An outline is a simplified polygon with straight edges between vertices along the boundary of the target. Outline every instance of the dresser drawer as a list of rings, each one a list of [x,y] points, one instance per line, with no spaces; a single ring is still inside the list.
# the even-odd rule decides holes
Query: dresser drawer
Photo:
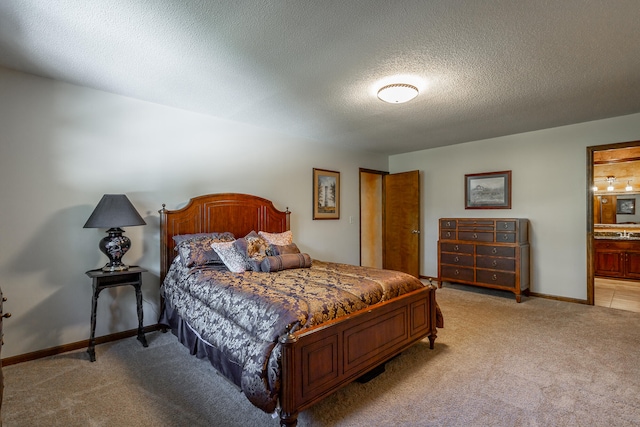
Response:
[[[440,280],[443,281],[454,281],[454,282],[459,280],[473,282],[474,280],[474,268],[465,268],[452,266],[442,265],[441,268],[441,275]]]
[[[489,225],[482,225],[464,226],[461,224],[459,224],[458,229],[459,231],[472,232],[484,231],[489,232],[493,232],[495,228],[494,228],[493,224]]]
[[[474,258],[472,254],[466,255],[459,254],[453,253],[442,253],[440,261],[444,264],[457,265],[462,266],[473,267],[474,263]]]
[[[496,231],[515,231],[516,229],[516,222],[514,221],[497,221],[496,224]]]
[[[494,220],[490,219],[458,219],[458,226],[461,227],[467,227],[486,226],[490,226],[493,230],[494,224]]]
[[[455,229],[453,230],[445,229],[441,229],[440,234],[440,239],[445,240],[457,240],[457,234]]]
[[[480,255],[515,258],[516,252],[516,248],[511,246],[506,246],[478,245],[476,249],[476,254]]]
[[[478,269],[476,272],[476,280],[478,283],[515,288],[516,281],[516,277],[515,273],[503,272],[484,270]]]
[[[474,254],[474,244],[448,243],[440,242],[440,248],[441,252],[450,252],[464,254]]]
[[[479,268],[502,270],[511,272],[515,272],[515,258],[499,258],[495,257],[477,256],[476,259],[476,267]]]
[[[494,236],[493,232],[468,231],[459,231],[458,236],[459,240],[471,241],[490,242],[494,242]]]
[[[515,243],[516,241],[516,235],[515,233],[503,232],[497,232],[496,235],[496,242],[499,243]]]
[[[455,229],[457,225],[457,221],[455,220],[445,219],[441,219],[440,222],[440,228],[443,229]]]

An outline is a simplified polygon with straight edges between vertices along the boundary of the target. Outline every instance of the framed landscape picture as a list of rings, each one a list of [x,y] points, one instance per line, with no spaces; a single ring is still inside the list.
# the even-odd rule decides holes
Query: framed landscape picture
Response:
[[[511,171],[503,171],[499,172],[494,172],[474,174],[465,174],[465,180],[466,184],[465,189],[465,209],[511,209]]]
[[[339,219],[340,215],[340,172],[313,168],[313,219]]]
[[[617,199],[617,205],[616,214],[624,214],[635,215],[635,199]]]

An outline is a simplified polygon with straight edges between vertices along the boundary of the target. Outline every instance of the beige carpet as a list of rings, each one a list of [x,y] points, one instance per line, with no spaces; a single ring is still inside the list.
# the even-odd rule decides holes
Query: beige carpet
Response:
[[[536,298],[526,298],[518,305],[511,295],[446,284],[437,294],[445,319],[445,328],[440,330],[435,349],[429,351],[427,342],[421,342],[386,365],[386,372],[366,384],[353,383],[300,415],[299,426],[640,426],[640,314]],[[3,427],[36,426],[278,426],[278,420],[252,406],[236,388],[216,374],[208,364],[189,356],[173,335],[157,332],[146,335],[150,345],[145,350],[135,338],[97,346],[97,362],[91,364],[85,351],[73,352],[46,359],[5,367],[5,397],[2,409]]]

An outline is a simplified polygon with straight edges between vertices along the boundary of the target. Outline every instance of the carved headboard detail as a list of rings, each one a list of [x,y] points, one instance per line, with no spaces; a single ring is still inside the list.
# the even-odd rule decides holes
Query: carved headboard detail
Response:
[[[161,231],[160,235],[161,255],[160,283],[162,283],[172,261],[175,256],[173,236],[181,234],[186,234],[230,231],[238,238],[244,236],[253,230],[276,233],[290,230],[290,210],[282,211],[277,210],[271,201],[260,197],[237,193],[220,193],[200,196],[190,199],[186,206],[177,210],[166,210],[164,203],[160,215],[160,223]]]

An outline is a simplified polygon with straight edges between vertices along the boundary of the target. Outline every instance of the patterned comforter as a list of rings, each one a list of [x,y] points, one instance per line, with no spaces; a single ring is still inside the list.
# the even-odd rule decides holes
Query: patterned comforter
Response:
[[[252,403],[267,412],[273,412],[276,408],[279,389],[280,349],[278,338],[289,330],[308,328],[425,286],[418,279],[404,273],[314,260],[311,268],[301,268],[268,273],[256,272],[233,273],[213,268],[188,268],[175,259],[161,288],[167,309],[179,315],[199,338],[223,354],[234,368],[226,372]]]

